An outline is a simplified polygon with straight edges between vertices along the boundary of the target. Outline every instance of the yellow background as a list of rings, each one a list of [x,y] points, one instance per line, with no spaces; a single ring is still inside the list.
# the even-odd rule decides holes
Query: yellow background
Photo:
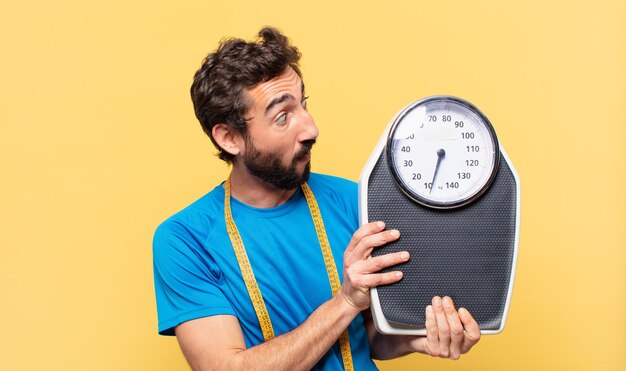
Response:
[[[0,321],[0,370],[167,370],[187,368],[174,338],[158,337],[152,280],[151,237],[158,223],[208,191],[228,174],[195,118],[187,89],[202,58],[225,36],[251,37],[266,23],[281,28],[303,52],[302,67],[306,81],[310,107],[321,132],[314,154],[313,170],[357,180],[365,162],[391,116],[409,102],[434,94],[454,94],[475,103],[490,119],[520,175],[522,188],[522,220],[518,270],[507,324],[502,335],[486,336],[472,352],[456,363],[415,354],[399,360],[378,363],[382,370],[591,370],[626,370],[625,280],[626,164],[626,4],[623,0],[569,1],[387,1],[375,7],[361,1],[311,2],[243,1],[44,1],[0,0]]]

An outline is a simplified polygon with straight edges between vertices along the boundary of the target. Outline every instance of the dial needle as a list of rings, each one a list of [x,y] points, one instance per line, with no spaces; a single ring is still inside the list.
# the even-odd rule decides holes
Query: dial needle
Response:
[[[437,155],[438,157],[431,185],[429,193],[430,195],[432,192],[433,187],[434,189],[434,184],[439,168],[441,161],[445,156],[445,150],[440,148],[440,149],[437,150]]]

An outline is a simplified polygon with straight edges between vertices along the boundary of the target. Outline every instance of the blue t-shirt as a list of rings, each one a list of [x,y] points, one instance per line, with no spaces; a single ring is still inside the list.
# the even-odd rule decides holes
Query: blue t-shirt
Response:
[[[174,335],[174,328],[181,323],[193,319],[215,315],[233,315],[238,318],[248,348],[262,343],[264,339],[229,238],[224,221],[224,190],[221,185],[162,223],[156,230],[153,243],[154,276],[160,335]],[[311,215],[305,198],[300,188],[288,201],[274,208],[255,208],[231,198],[232,213],[245,246],[253,271],[266,305],[276,336],[289,332],[305,321],[314,310],[333,296],[322,254]],[[340,278],[343,270],[343,253],[358,226],[357,185],[349,180],[312,173],[308,182],[317,200]],[[377,369],[370,357],[370,350],[363,317],[359,314],[348,328],[355,370]],[[343,370],[343,365],[338,341],[313,369],[326,370]]]

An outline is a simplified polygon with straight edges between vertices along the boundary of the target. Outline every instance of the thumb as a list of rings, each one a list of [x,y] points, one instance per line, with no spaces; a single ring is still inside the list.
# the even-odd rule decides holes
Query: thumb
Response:
[[[414,336],[410,341],[411,351],[430,355],[429,348],[428,350],[427,338],[424,336]]]

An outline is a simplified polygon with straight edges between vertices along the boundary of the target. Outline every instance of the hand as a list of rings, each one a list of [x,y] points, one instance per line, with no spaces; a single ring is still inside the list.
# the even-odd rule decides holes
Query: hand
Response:
[[[432,300],[432,305],[427,306],[426,311],[426,324],[427,336],[415,338],[411,342],[414,349],[419,352],[442,358],[449,358],[455,360],[459,359],[461,354],[467,353],[480,339],[481,335],[480,330],[478,325],[469,312],[464,307],[456,311],[452,299],[446,296],[442,299],[436,295]]]
[[[384,222],[373,222],[362,226],[356,231],[344,253],[344,280],[339,294],[351,305],[356,309],[360,311],[368,308],[370,304],[369,288],[394,283],[402,279],[402,272],[397,271],[382,273],[378,273],[381,269],[405,262],[409,259],[409,253],[405,251],[396,253],[392,253],[369,258],[374,248],[398,239],[400,235],[399,231],[395,230],[386,231]]]

